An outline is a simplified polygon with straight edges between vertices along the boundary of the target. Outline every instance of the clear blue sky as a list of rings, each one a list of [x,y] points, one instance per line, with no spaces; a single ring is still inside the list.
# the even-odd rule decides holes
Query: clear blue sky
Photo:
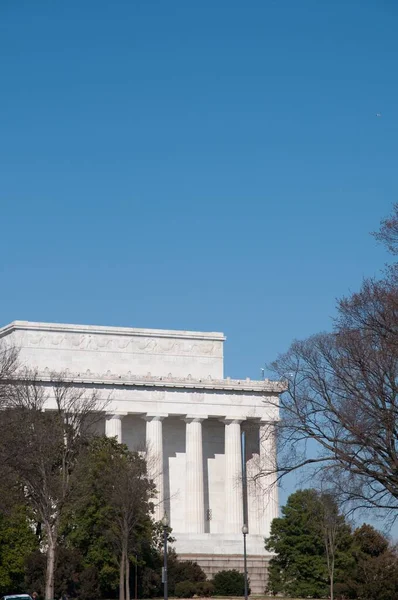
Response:
[[[397,198],[398,96],[398,6],[395,0],[306,0],[210,1],[94,0],[59,2],[51,0],[0,0],[0,75],[1,325],[17,319],[179,329],[218,330],[226,332],[226,376],[258,378],[263,365],[289,346],[291,340],[329,327],[336,298],[359,287],[362,277],[377,273],[387,256],[369,235]]]

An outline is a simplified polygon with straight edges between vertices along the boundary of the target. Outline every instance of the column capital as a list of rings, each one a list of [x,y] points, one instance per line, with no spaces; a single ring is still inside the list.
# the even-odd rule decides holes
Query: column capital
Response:
[[[146,421],[162,421],[169,416],[168,413],[147,413],[140,418],[142,418]]]
[[[112,419],[117,419],[121,420],[126,416],[129,414],[126,412],[118,413],[120,412],[107,412],[106,414],[106,418],[107,420]]]
[[[189,414],[181,418],[187,423],[196,422],[202,423],[203,421],[208,419],[208,416],[198,415],[189,415]]]
[[[244,421],[246,421],[246,418],[240,417],[224,417],[218,420],[227,425],[232,424],[240,424]]]

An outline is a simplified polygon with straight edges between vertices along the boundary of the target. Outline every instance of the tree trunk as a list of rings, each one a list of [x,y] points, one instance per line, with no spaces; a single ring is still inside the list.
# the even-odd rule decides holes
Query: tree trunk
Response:
[[[126,558],[125,577],[125,582],[126,582],[125,586],[126,600],[130,600],[130,568],[128,552],[126,552]]]
[[[330,600],[334,600],[334,574],[332,571],[330,578]]]
[[[125,565],[126,561],[125,559],[126,555],[125,550],[123,545],[121,560],[120,561],[119,592],[119,600],[125,600],[125,590],[124,586],[125,582]]]
[[[54,578],[55,564],[56,542],[56,532],[52,531],[50,526],[46,526],[48,542],[47,557],[46,570],[45,593],[45,600],[54,600]]]

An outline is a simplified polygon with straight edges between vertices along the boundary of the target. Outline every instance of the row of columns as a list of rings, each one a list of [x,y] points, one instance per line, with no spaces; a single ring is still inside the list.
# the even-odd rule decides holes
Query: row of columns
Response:
[[[202,423],[207,417],[188,416],[184,418],[186,425],[185,509],[186,533],[204,533],[205,528],[204,484]],[[225,533],[240,533],[243,523],[242,496],[242,481],[241,424],[244,419],[234,418],[227,418],[222,420],[225,426]],[[146,443],[148,450],[148,470],[156,486],[159,501],[155,508],[154,520],[160,520],[163,515],[164,488],[163,473],[163,440],[162,421],[169,415],[147,414],[143,417],[146,421]],[[122,441],[122,419],[125,414],[107,415],[106,426],[106,435]],[[260,441],[260,460],[269,461],[269,457],[262,454],[276,451]],[[277,512],[277,500],[274,507]],[[271,518],[278,515],[274,514]]]

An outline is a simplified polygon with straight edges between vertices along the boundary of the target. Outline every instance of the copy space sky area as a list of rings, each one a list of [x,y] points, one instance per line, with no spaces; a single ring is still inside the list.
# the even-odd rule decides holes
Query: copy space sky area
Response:
[[[388,256],[369,234],[397,201],[398,87],[398,4],[393,0],[273,0],[234,1],[70,0],[0,1],[0,133],[1,269],[0,324],[17,319],[104,325],[225,331],[225,372],[226,376],[260,378],[260,369],[294,340],[330,328],[336,299],[358,288],[364,276],[378,275]]]

